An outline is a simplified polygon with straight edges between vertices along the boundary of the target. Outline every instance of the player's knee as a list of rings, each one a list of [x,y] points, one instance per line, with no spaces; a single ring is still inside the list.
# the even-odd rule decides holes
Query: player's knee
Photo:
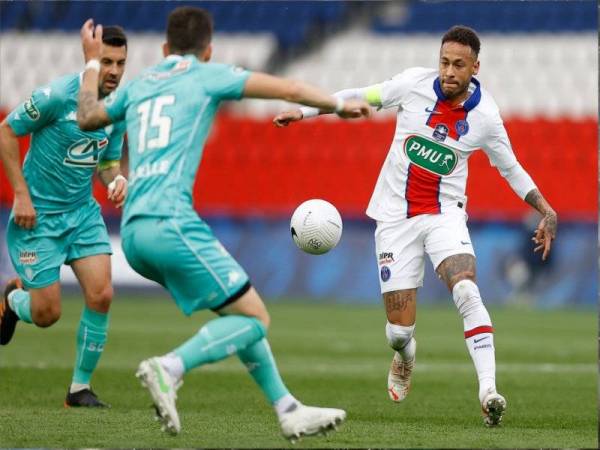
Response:
[[[386,327],[386,336],[389,344],[391,348],[398,351],[405,347],[410,341],[414,333],[415,325],[407,326],[398,325],[387,322]]]
[[[456,274],[450,278],[447,282],[448,288],[449,286],[450,291],[454,292],[454,287],[459,283],[463,281],[471,281],[474,285],[476,282],[476,277],[474,271],[465,271]]]
[[[89,308],[95,311],[99,312],[104,313],[108,312],[112,301],[113,295],[113,289],[111,284],[107,283],[106,285],[101,288],[97,290],[92,292],[88,292],[86,296],[86,301]]]
[[[51,326],[59,320],[61,315],[61,306],[59,301],[55,302],[47,302],[42,305],[35,308],[32,312],[32,319],[35,324],[39,327],[43,327],[43,328]]]
[[[482,308],[484,308],[480,293],[477,285],[471,279],[463,279],[455,284],[452,291],[453,295],[453,299],[460,315],[464,317],[475,310]]]
[[[263,312],[262,310],[256,317],[264,326],[266,331],[269,328],[271,319],[269,314],[267,310],[265,308]]]

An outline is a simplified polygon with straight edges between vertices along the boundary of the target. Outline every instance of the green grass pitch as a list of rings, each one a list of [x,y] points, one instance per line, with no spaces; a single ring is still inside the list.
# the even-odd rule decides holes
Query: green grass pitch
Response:
[[[273,303],[270,341],[283,376],[291,391],[306,404],[341,407],[348,411],[348,419],[338,432],[325,437],[305,438],[294,447],[392,447],[535,448],[546,447],[597,448],[597,311],[537,311],[510,309],[490,309],[496,330],[497,376],[499,391],[507,397],[508,408],[503,425],[493,430],[483,427],[478,406],[476,377],[462,337],[462,324],[454,308],[419,308],[417,326],[417,365],[410,396],[400,405],[393,404],[386,394],[386,376],[392,353],[385,340],[383,308],[373,306],[365,307],[297,301]],[[0,348],[0,447],[292,447],[280,435],[275,416],[237,358],[192,371],[185,379],[178,403],[183,429],[177,438],[162,434],[153,419],[149,396],[133,376],[140,359],[169,351],[191,335],[211,316],[203,313],[185,319],[170,300],[116,297],[113,306],[108,344],[93,380],[93,388],[113,406],[111,410],[94,411],[62,408],[71,373],[75,334],[82,300],[68,297],[63,303],[62,320],[47,330],[20,323],[11,345]]]

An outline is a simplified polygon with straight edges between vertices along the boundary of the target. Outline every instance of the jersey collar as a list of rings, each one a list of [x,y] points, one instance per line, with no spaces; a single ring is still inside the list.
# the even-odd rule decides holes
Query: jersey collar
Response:
[[[471,81],[475,86],[475,88],[468,99],[462,105],[464,109],[468,112],[473,109],[480,103],[481,97],[480,83],[475,77],[471,77]],[[434,81],[433,88],[439,100],[443,101],[447,100],[446,96],[443,93],[441,86],[439,75]]]

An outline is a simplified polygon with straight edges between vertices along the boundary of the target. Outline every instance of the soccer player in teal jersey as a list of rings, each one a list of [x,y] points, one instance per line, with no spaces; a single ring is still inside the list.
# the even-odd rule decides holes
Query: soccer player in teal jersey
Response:
[[[75,368],[64,406],[107,407],[90,388],[90,381],[107,340],[108,314],[112,298],[110,260],[111,248],[107,231],[98,204],[92,196],[92,176],[97,169],[103,183],[109,187],[109,198],[118,208],[123,204],[127,189],[127,181],[120,173],[119,163],[125,128],[124,121],[93,131],[82,131],[76,122],[77,99],[83,74],[77,73],[62,77],[34,91],[30,99],[18,106],[0,125],[0,156],[15,195],[7,230],[7,241],[10,258],[19,277],[7,284],[0,308],[0,345],[6,345],[12,338],[18,320],[47,328],[59,319],[61,312],[60,283],[59,277],[61,264],[70,264],[84,292],[85,302],[77,334]],[[102,98],[116,89],[123,75],[127,52],[126,36],[120,27],[107,27],[100,46],[100,74],[95,90]],[[31,133],[31,143],[22,170],[20,164],[18,138]]]
[[[165,431],[175,434],[181,430],[175,403],[176,389],[185,373],[197,367],[237,354],[276,411],[284,436],[291,439],[332,429],[346,417],[344,410],[304,406],[292,396],[282,381],[265,335],[270,319],[264,303],[251,285],[246,273],[217,240],[206,223],[198,217],[192,206],[192,188],[205,141],[219,104],[224,100],[248,97],[282,99],[319,107],[344,117],[357,117],[370,114],[365,101],[340,101],[311,86],[208,61],[211,55],[212,20],[206,11],[193,7],[178,7],[168,16],[167,41],[163,47],[164,59],[101,103],[93,86],[97,83],[96,60],[99,54],[101,29],[90,20],[82,27],[82,40],[87,63],[79,99],[78,118],[81,128],[93,129],[126,119],[130,160],[130,192],[126,202],[122,225],[123,248],[129,264],[140,274],[163,285],[171,294],[179,308],[187,315],[201,309],[211,309],[219,316],[204,325],[196,335],[166,355],[145,360],[139,366],[137,375],[150,392]]]

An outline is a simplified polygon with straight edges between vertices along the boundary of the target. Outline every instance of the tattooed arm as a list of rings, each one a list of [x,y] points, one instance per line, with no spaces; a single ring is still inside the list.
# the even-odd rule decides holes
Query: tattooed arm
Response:
[[[550,252],[552,241],[556,238],[557,224],[557,215],[538,189],[533,189],[525,196],[525,201],[543,215],[543,216],[534,234],[533,241],[537,246],[534,250],[535,252],[543,250],[542,256],[542,260],[545,260]]]
[[[81,35],[83,50],[86,63],[90,63],[95,60],[97,64],[96,68],[87,64],[84,72],[79,94],[77,113],[77,119],[79,127],[83,130],[94,130],[110,124],[112,122],[105,109],[103,103],[99,102],[98,97],[99,61],[102,44],[102,25],[94,26],[93,22],[90,18],[83,26],[81,30]]]

